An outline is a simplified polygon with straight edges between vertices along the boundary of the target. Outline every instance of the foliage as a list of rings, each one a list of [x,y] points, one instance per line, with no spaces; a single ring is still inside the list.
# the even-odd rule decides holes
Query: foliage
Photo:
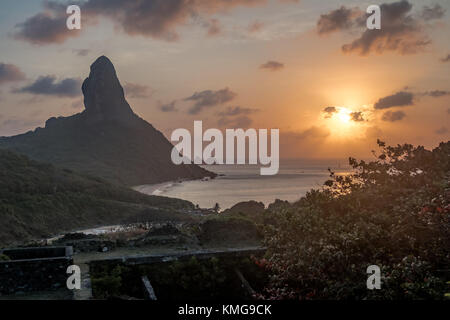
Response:
[[[114,296],[119,296],[121,292],[122,284],[122,274],[124,271],[124,267],[117,265],[113,269],[110,273],[106,273],[99,277],[92,277],[92,284],[93,294],[96,298],[101,299],[108,298]]]
[[[266,228],[267,257],[258,263],[271,275],[271,282],[259,297],[271,299],[443,299],[448,289],[445,279],[450,265],[450,167],[449,163],[450,142],[444,143],[432,151],[406,144],[394,147],[386,146],[384,142],[378,141],[381,151],[376,160],[370,162],[360,161],[350,158],[349,162],[355,170],[353,174],[345,176],[337,176],[331,171],[331,178],[322,190],[313,190],[292,206],[282,207],[276,213],[277,223]],[[369,265],[380,265],[382,276],[382,290],[368,290],[366,286],[366,270]]]
[[[0,261],[10,261],[10,259],[7,255],[3,254],[0,254]]]
[[[22,242],[32,238],[39,238],[60,232],[72,230],[76,228],[115,223],[120,223],[124,220],[140,216],[143,219],[157,215],[161,213],[167,218],[173,216],[172,212],[181,209],[190,209],[194,206],[188,201],[163,197],[145,195],[125,187],[109,183],[99,178],[76,173],[70,170],[57,168],[52,165],[38,162],[21,155],[8,151],[0,149],[0,246],[14,242]]]

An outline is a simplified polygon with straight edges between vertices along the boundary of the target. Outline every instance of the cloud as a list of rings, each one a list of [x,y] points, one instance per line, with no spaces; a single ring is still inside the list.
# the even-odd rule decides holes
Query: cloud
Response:
[[[380,99],[375,103],[374,108],[377,109],[387,109],[393,107],[399,107],[413,105],[414,94],[410,93],[410,92],[401,91],[394,94]]]
[[[442,127],[438,129],[435,132],[436,134],[443,135],[449,132],[449,131],[446,127]]]
[[[70,37],[79,36],[79,30],[67,30],[66,25],[66,9],[69,4],[80,6],[82,14],[82,22],[83,28],[96,23],[101,18],[108,18],[113,22],[116,28],[132,36],[141,36],[172,41],[179,39],[178,27],[187,24],[191,18],[196,17],[204,18],[220,12],[225,12],[239,6],[251,7],[266,4],[267,0],[136,0],[88,0],[63,3],[55,1],[45,1],[44,6],[44,11],[29,18],[16,26],[19,30],[15,34],[15,38],[37,44],[62,43]]]
[[[260,66],[261,69],[266,69],[272,71],[276,71],[280,70],[284,68],[284,64],[280,62],[274,61],[268,61]]]
[[[92,50],[86,49],[73,49],[72,52],[79,56],[87,56],[90,52]]]
[[[81,80],[72,78],[68,78],[61,80],[59,83],[54,76],[40,76],[36,81],[29,85],[18,89],[13,90],[13,92],[18,93],[29,93],[39,95],[49,95],[61,97],[75,97],[81,95]]]
[[[450,95],[450,91],[436,90],[432,91],[428,91],[422,94],[424,95],[436,98],[448,95]]]
[[[366,14],[358,8],[347,8],[344,6],[327,14],[323,14],[319,19],[317,25],[317,32],[321,35],[339,31],[343,31],[353,34],[359,30],[362,32],[360,36],[351,42],[342,46],[343,53],[355,53],[363,56],[373,53],[381,54],[388,51],[396,52],[402,55],[419,53],[432,43],[425,31],[428,26],[427,21],[435,19],[439,19],[443,17],[445,11],[438,5],[431,7],[424,7],[422,13],[417,15],[413,15],[413,6],[408,0],[403,0],[395,2],[380,4],[381,14],[381,30],[370,30],[366,28]]]
[[[221,126],[227,126],[237,128],[248,128],[253,121],[248,115],[252,114],[259,111],[258,109],[249,108],[245,108],[238,106],[233,107],[229,107],[224,111],[219,112],[218,114],[220,117],[218,120],[218,124]]]
[[[190,108],[189,113],[194,115],[200,113],[204,108],[208,108],[216,106],[230,101],[234,99],[237,95],[237,94],[233,92],[228,88],[225,88],[217,91],[207,90],[203,91],[194,93],[193,95],[183,100],[188,101],[195,101],[194,105]]]
[[[435,4],[433,7],[425,6],[423,8],[421,15],[423,19],[429,21],[429,20],[440,19],[444,16],[446,11],[438,4]]]
[[[365,121],[364,116],[363,118],[363,113],[361,112],[353,112],[349,115],[351,116],[351,120],[357,122],[361,122]]]
[[[402,120],[406,115],[403,111],[394,111],[396,112],[390,111],[388,111],[383,114],[382,119],[384,121],[390,122],[394,122]]]
[[[412,4],[405,0],[381,5],[381,30],[370,30],[366,29],[360,37],[349,44],[343,45],[342,50],[346,53],[351,53],[355,52],[365,56],[371,52],[375,52],[380,54],[386,51],[395,51],[401,54],[413,54],[423,50],[427,46],[432,42],[424,32],[420,21],[409,14],[412,8]]]
[[[337,108],[333,106],[329,106],[329,107],[324,108],[323,113],[324,113],[324,117],[327,118],[333,117],[332,116],[333,114],[337,112]]]
[[[218,115],[223,116],[229,116],[246,115],[254,113],[260,110],[256,109],[248,108],[239,107],[241,106],[236,106],[234,107],[229,107],[224,111],[219,112]]]
[[[219,118],[218,123],[219,126],[223,127],[225,126],[231,128],[248,128],[253,123],[252,119],[247,116],[239,116],[233,118],[227,117],[223,117]]]
[[[174,112],[178,111],[175,107],[176,101],[173,101],[167,104],[161,104],[159,107],[159,109],[163,112]]]
[[[445,63],[447,62],[450,62],[450,54],[448,54],[448,55],[440,60]]]
[[[152,95],[149,91],[149,87],[148,86],[132,83],[126,82],[123,87],[126,95],[126,96],[130,98],[146,98]]]
[[[60,5],[58,10],[54,9],[46,3],[45,11],[37,14],[20,23],[15,26],[17,31],[13,33],[14,38],[28,42],[37,45],[42,45],[54,43],[62,43],[71,37],[77,37],[81,31],[76,29],[72,30],[69,30],[66,25],[67,16],[66,11],[67,6]]]
[[[350,29],[359,24],[360,19],[365,15],[359,8],[346,8],[345,6],[341,6],[341,8],[334,10],[327,14],[322,14],[319,19],[317,23],[317,32],[322,35],[327,34],[338,31]]]
[[[24,80],[26,77],[24,73],[16,66],[12,64],[10,64],[0,63],[0,85],[7,82],[11,82]]]

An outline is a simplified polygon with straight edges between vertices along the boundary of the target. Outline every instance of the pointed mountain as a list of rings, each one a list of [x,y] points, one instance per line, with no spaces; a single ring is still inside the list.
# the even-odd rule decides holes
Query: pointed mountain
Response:
[[[21,135],[0,138],[0,148],[8,148],[28,156],[33,159],[50,163],[96,176],[104,178],[110,181],[130,185],[148,184],[181,179],[198,179],[206,176],[213,177],[216,175],[196,165],[174,165],[170,157],[173,146],[160,131],[134,113],[125,98],[123,89],[117,76],[114,66],[107,57],[101,56],[91,65],[89,77],[83,82],[82,89],[84,96],[85,111],[69,117],[50,118],[46,123],[45,128],[39,128]]]
[[[112,120],[124,123],[132,122],[136,117],[131,108],[125,99],[124,92],[122,87],[117,77],[115,69],[110,60],[106,56],[101,56],[91,65],[89,77],[84,80],[82,87],[82,91],[84,95],[84,101],[86,117],[92,122],[108,120]]]

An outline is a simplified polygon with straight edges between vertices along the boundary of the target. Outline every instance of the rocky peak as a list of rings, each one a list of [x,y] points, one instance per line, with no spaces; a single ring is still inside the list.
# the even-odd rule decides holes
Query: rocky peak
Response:
[[[91,65],[89,77],[84,80],[82,87],[82,91],[84,95],[85,115],[86,119],[90,122],[95,122],[108,120],[112,120],[122,122],[130,122],[135,116],[131,108],[125,99],[124,92],[118,78],[113,63],[105,56],[101,56]]]

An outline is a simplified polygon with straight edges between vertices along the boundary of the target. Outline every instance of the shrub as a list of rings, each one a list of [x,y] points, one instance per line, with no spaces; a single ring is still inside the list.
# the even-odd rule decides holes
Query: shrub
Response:
[[[438,270],[447,269],[450,264],[450,211],[449,166],[450,142],[443,143],[433,151],[409,145],[388,146],[378,140],[381,151],[376,160],[371,162],[348,160],[356,172],[347,176],[337,176],[331,171],[331,178],[321,190],[312,190],[307,195],[291,206],[275,212],[277,223],[265,229],[265,242],[268,247],[267,257],[261,264],[270,274],[271,281],[259,297],[271,299],[442,299],[447,291],[444,275]],[[367,290],[366,285],[366,267],[376,264],[382,268],[382,290]]]

